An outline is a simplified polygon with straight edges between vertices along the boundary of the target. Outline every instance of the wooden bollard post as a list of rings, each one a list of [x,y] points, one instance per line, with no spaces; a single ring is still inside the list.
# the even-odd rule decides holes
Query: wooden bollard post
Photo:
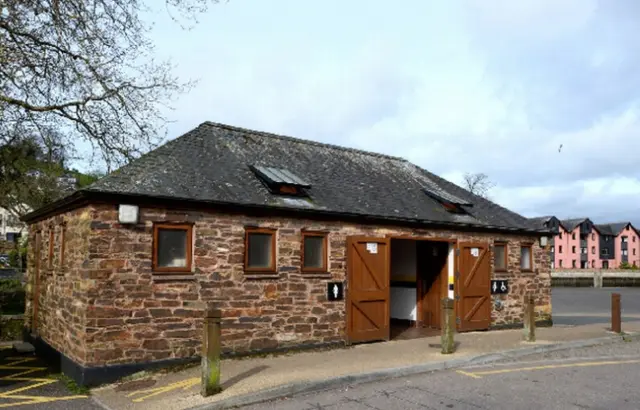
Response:
[[[455,320],[454,313],[454,300],[447,298],[442,298],[442,305],[441,338],[442,354],[449,354],[453,353],[455,348],[454,341]]]
[[[612,293],[611,306],[611,330],[616,333],[621,333],[621,297],[619,293]]]
[[[220,384],[220,362],[221,340],[221,311],[217,309],[208,309],[205,314],[204,323],[204,337],[202,346],[201,369],[201,396],[206,397],[218,393],[222,390]]]
[[[535,300],[533,296],[527,295],[524,299],[524,332],[523,337],[525,341],[530,342],[535,342]]]

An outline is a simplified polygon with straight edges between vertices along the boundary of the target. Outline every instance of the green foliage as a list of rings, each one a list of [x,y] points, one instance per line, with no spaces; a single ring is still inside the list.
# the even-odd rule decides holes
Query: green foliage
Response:
[[[0,145],[0,205],[17,215],[21,215],[27,212],[24,205],[32,209],[38,209],[80,188],[88,186],[104,175],[101,171],[92,171],[88,173],[83,173],[75,169],[70,169],[65,165],[71,158],[67,148],[61,145],[61,139],[54,134],[44,142],[35,137],[25,136],[4,145]]]
[[[628,263],[629,262],[622,262],[619,267],[619,269],[630,270],[637,270],[640,268],[634,263],[633,265]]]
[[[76,178],[77,182],[76,184],[77,188],[83,188],[92,184],[105,175],[103,172],[97,171],[92,171],[88,173],[82,173],[76,170],[71,170],[71,174]]]
[[[22,338],[22,334],[24,323],[23,318],[15,319],[2,318],[0,321],[0,340],[5,341],[12,341],[19,340]]]
[[[19,279],[4,279],[0,281],[0,313],[9,315],[16,314],[23,314],[25,310],[25,302],[26,294],[23,285]]]
[[[90,389],[84,386],[79,386],[74,380],[62,373],[58,373],[56,374],[51,374],[50,377],[59,380],[64,383],[68,390],[77,395],[90,395]]]
[[[22,272],[26,269],[27,256],[28,248],[28,241],[26,236],[22,237],[24,238],[20,238],[19,242],[17,243],[17,247],[13,249],[8,252],[9,266]]]

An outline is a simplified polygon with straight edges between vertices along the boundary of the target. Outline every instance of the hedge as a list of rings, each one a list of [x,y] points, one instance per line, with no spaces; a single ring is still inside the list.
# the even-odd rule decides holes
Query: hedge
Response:
[[[23,314],[25,310],[25,300],[26,296],[24,287],[19,279],[0,279],[0,313],[6,315],[10,315]]]

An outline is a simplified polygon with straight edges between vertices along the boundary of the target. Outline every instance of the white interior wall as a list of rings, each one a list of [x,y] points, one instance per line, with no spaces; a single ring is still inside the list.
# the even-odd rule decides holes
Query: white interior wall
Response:
[[[410,240],[393,240],[391,250],[391,270],[390,274],[392,280],[401,280],[407,282],[416,282],[417,258],[417,250],[416,241]],[[416,320],[417,315],[416,298],[417,300],[416,288],[396,287],[392,286],[390,290],[390,318]]]

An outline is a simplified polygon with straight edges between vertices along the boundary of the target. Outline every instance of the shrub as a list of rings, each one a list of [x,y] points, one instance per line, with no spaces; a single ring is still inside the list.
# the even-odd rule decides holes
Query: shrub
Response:
[[[23,285],[19,279],[4,279],[0,281],[0,312],[3,314],[23,314],[25,310],[25,300],[26,294]]]

